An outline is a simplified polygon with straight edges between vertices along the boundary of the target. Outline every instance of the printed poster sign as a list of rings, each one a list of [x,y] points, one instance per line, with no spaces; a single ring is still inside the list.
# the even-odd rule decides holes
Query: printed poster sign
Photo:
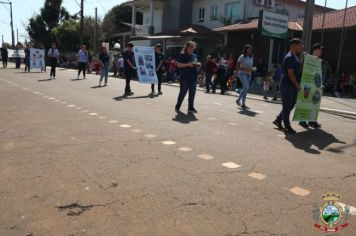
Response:
[[[136,46],[134,49],[135,62],[136,64],[137,72],[139,80],[140,83],[151,84],[157,84],[158,82],[155,65],[155,53],[154,48],[150,47],[146,47]]]
[[[44,61],[45,55],[45,51],[42,49],[30,48],[30,68],[33,69],[40,69],[44,68],[45,64],[45,59]]]
[[[268,37],[272,38],[287,39],[288,35],[288,23],[289,19],[287,15],[272,12],[266,11],[260,11],[259,24],[259,30],[262,36]]]
[[[298,94],[297,100],[296,107],[293,120],[298,121],[317,121],[320,108],[321,99],[322,95],[322,60],[314,56],[310,55],[305,55],[304,60],[303,75],[302,73],[301,86],[300,84],[301,89]]]
[[[18,50],[8,49],[8,57],[11,58],[20,58],[24,59],[25,58],[25,54],[24,50]]]

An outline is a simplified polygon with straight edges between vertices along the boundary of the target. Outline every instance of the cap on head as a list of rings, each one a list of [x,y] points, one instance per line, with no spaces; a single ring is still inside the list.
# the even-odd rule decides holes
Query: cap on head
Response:
[[[290,40],[290,45],[294,45],[303,44],[303,41],[301,39],[297,38],[294,38]]]
[[[319,49],[323,49],[324,47],[319,43],[315,43],[317,44],[312,45],[312,51]]]
[[[155,45],[155,47],[160,48],[162,48],[162,45],[158,43],[158,44]]]
[[[134,47],[134,44],[131,42],[130,41],[127,45],[127,47],[131,47],[130,48]]]

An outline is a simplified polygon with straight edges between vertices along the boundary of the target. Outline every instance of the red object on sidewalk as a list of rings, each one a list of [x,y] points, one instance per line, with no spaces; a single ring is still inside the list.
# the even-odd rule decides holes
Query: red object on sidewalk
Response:
[[[100,63],[96,62],[92,63],[94,64],[93,67],[94,72],[95,70],[96,75],[99,75],[100,73]]]

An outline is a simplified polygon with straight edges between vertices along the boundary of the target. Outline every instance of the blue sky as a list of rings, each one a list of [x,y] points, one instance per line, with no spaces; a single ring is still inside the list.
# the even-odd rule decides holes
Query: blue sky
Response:
[[[14,23],[15,37],[16,35],[16,27],[19,31],[19,40],[24,42],[24,37],[26,34],[24,24],[26,24],[29,18],[38,12],[43,5],[44,0],[12,0],[13,4],[13,13]],[[94,15],[94,11],[95,7],[98,7],[98,13],[100,17],[104,16],[106,12],[114,6],[126,1],[127,0],[85,0],[85,15]],[[4,40],[7,42],[11,42],[11,34],[9,20],[9,14],[8,5],[0,4],[0,31],[4,36]],[[76,13],[80,10],[78,4],[75,2],[80,2],[80,0],[63,0],[65,6],[72,14]],[[345,4],[345,0],[327,0],[328,2],[327,6],[332,8],[336,8],[338,9],[343,8]],[[356,0],[349,0],[349,6],[356,6]],[[325,0],[316,0],[316,4],[324,5]],[[0,0],[3,1],[9,1],[7,0]]]

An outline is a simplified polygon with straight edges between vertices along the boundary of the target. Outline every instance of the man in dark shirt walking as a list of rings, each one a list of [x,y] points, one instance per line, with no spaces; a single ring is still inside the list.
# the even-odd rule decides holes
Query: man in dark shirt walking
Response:
[[[124,68],[126,81],[125,94],[126,96],[130,96],[134,94],[131,90],[130,85],[130,81],[131,79],[134,75],[136,69],[135,64],[133,49],[134,45],[130,41],[127,45],[126,49],[123,54],[124,64]]]
[[[163,74],[163,70],[164,56],[161,51],[162,47],[161,44],[157,44],[155,47],[155,62],[156,70],[158,81],[158,94],[161,95],[163,94],[161,90],[162,78]],[[155,84],[152,84],[151,87],[152,93],[150,94],[154,95],[155,93]]]
[[[3,47],[1,49],[1,56],[3,64],[3,68],[7,68],[8,56],[8,51],[5,45],[3,43]]]
[[[280,129],[283,131],[282,120],[284,124],[284,129],[286,133],[290,134],[294,134],[297,132],[290,126],[290,114],[294,107],[296,103],[298,91],[300,90],[301,72],[301,63],[297,55],[302,52],[303,46],[303,41],[297,38],[295,38],[290,41],[290,51],[285,57],[282,65],[283,75],[280,86],[281,97],[282,101],[282,110],[273,123]]]

